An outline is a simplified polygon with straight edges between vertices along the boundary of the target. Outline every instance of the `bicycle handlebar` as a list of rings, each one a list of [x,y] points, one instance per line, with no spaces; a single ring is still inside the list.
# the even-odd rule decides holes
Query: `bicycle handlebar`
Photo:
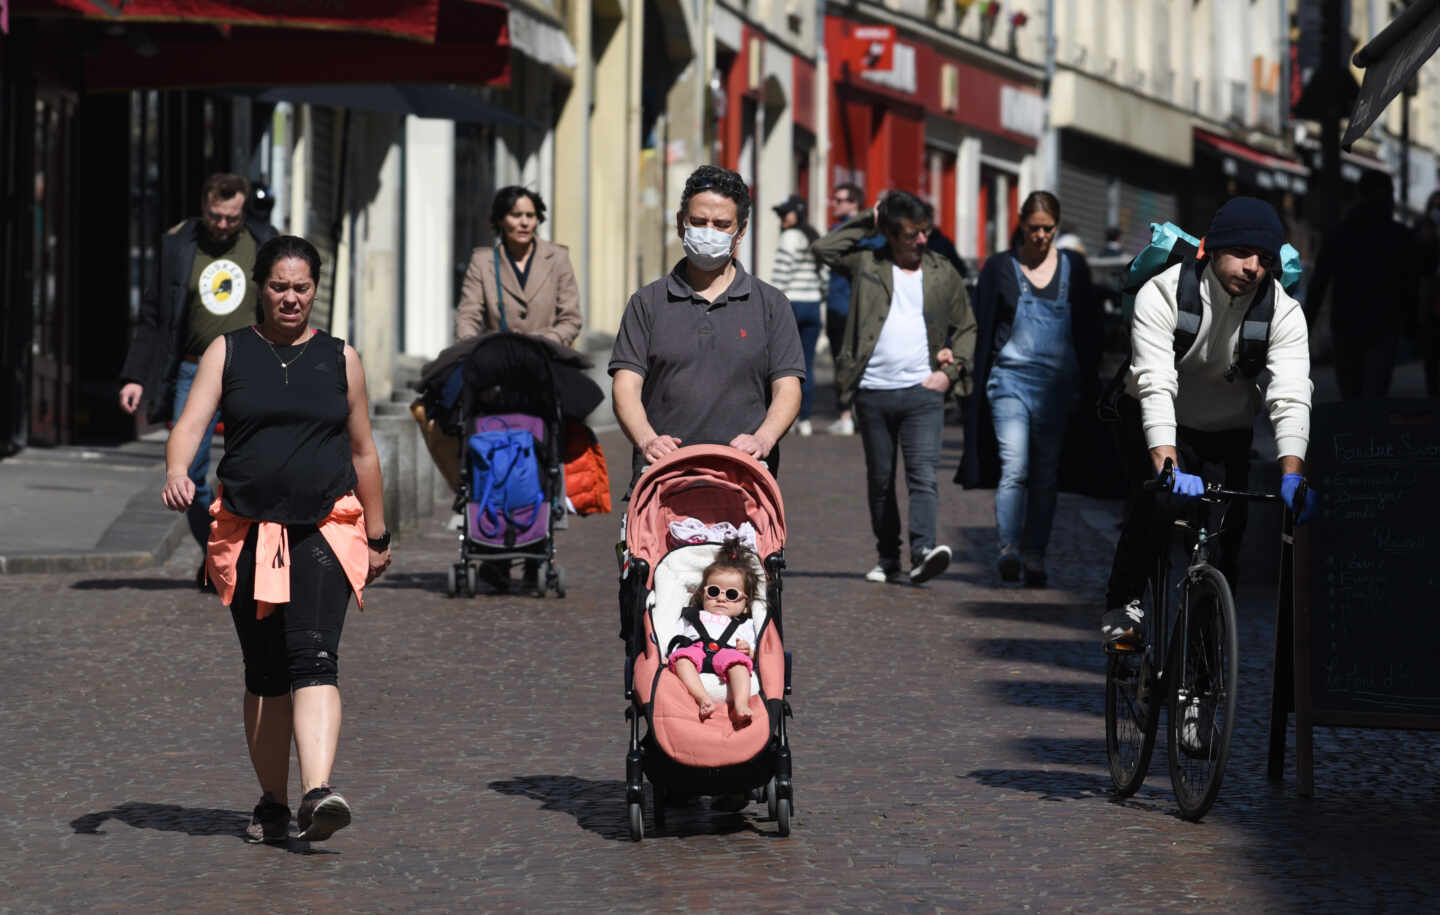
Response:
[[[1205,491],[1198,499],[1211,504],[1243,499],[1249,501],[1285,504],[1282,496],[1278,493],[1267,493],[1225,489],[1221,484],[1213,482],[1205,482]],[[1166,458],[1164,466],[1157,478],[1145,481],[1142,485],[1145,492],[1171,491],[1175,469],[1172,459]],[[1306,483],[1302,481],[1296,495],[1295,501],[1299,504],[1304,504]]]

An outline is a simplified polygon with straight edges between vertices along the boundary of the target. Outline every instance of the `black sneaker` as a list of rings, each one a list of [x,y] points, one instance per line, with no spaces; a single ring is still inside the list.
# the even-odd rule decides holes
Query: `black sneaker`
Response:
[[[252,844],[264,842],[282,842],[288,840],[288,829],[292,811],[287,805],[276,802],[271,794],[266,792],[253,810],[252,819],[246,831],[245,841]]]
[[[524,560],[521,584],[521,592],[543,596],[544,591],[540,582],[538,560]]]
[[[321,841],[329,838],[333,833],[351,823],[351,811],[345,799],[328,786],[323,786],[306,793],[298,809],[297,820],[300,831],[297,838],[308,841]]]
[[[1019,555],[1011,552],[1002,552],[996,562],[996,571],[1003,584],[1014,585],[1021,583],[1022,565]]]
[[[1024,565],[1023,572],[1023,585],[1028,588],[1044,588],[1048,586],[1048,575],[1042,562],[1027,561]]]
[[[478,565],[478,578],[490,587],[495,594],[508,594],[511,586],[509,563],[501,561],[481,561]]]
[[[949,565],[951,558],[951,548],[945,545],[941,545],[932,548],[923,554],[916,563],[913,559],[909,575],[910,581],[915,584],[923,583],[941,574]]]
[[[1122,651],[1133,651],[1143,647],[1144,637],[1143,622],[1145,614],[1139,600],[1133,600],[1123,607],[1110,609],[1103,614],[1101,622],[1102,635],[1108,649]]]

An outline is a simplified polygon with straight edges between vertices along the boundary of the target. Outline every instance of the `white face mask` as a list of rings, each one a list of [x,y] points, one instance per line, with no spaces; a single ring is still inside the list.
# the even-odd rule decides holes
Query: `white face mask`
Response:
[[[709,227],[697,227],[686,225],[682,245],[690,264],[703,271],[712,271],[721,269],[728,263],[732,255],[732,248],[737,236]]]

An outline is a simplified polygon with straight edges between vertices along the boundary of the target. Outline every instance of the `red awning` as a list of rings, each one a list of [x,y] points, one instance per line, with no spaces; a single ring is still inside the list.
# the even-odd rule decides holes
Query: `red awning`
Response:
[[[1236,141],[1197,128],[1193,131],[1196,141],[1220,153],[1236,157],[1260,168],[1280,171],[1303,178],[1308,177],[1311,171],[1297,160],[1279,156],[1247,146]]]
[[[442,26],[482,20],[485,13],[475,7],[490,11],[498,7],[502,16],[506,8],[501,0],[298,0],[10,0],[14,16],[73,16],[119,23],[172,23],[276,27],[294,29],[337,30],[433,43],[442,38]],[[479,37],[453,34],[444,37],[459,41]]]
[[[509,81],[508,9],[498,0],[402,0],[390,6],[418,14],[427,6],[434,16],[424,21],[409,18],[410,32],[400,33],[401,17],[390,21],[397,30],[385,38],[376,26],[384,17],[371,16],[362,24],[359,9],[383,6],[381,0],[328,4],[340,13],[324,26],[316,18],[282,24],[220,24],[182,19],[135,20],[130,14],[143,3],[145,9],[226,5],[212,0],[128,0],[120,17],[71,16],[89,0],[13,0],[16,15],[26,17],[34,26],[27,34],[33,56],[57,82],[85,91],[395,83],[419,84],[504,85]],[[246,0],[228,6],[256,11],[261,4],[279,6],[282,0]],[[295,0],[295,9],[319,8],[323,0]],[[64,15],[32,15],[40,7],[55,12],[64,5]]]

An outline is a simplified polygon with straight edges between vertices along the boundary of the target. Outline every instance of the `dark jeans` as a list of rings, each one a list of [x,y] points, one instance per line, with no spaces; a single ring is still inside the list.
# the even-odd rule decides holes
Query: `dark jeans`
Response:
[[[213,500],[213,494],[208,483],[212,439],[219,419],[219,411],[210,420],[187,473],[195,486],[194,498],[187,512],[187,520],[193,537],[204,551],[209,538],[210,520],[209,509]],[[172,419],[178,422],[186,403],[198,369],[198,363],[181,362],[177,376]]]
[[[829,346],[832,361],[836,359],[842,347],[848,313],[840,313],[832,310],[827,307],[825,311],[825,332]],[[845,392],[840,389],[840,381],[838,376],[835,381],[837,400],[841,410],[849,409],[848,399]]]
[[[1119,400],[1121,448],[1130,485],[1122,531],[1118,542],[1107,589],[1106,608],[1117,608],[1143,596],[1148,578],[1152,574],[1162,550],[1172,542],[1173,521],[1188,504],[1167,494],[1143,491],[1142,483],[1157,476],[1144,436],[1138,400],[1125,395]],[[1181,426],[1177,430],[1177,450],[1182,471],[1206,477],[1204,464],[1219,465],[1222,469],[1221,483],[1228,489],[1248,489],[1250,443],[1253,433],[1251,428],[1219,431],[1200,431]],[[1242,499],[1228,506],[1225,533],[1221,539],[1217,566],[1235,591],[1237,585],[1238,557],[1248,516],[1248,503]]]
[[[805,377],[802,384],[802,399],[798,418],[802,420],[809,419],[812,415],[815,384],[814,379],[814,364],[816,348],[822,327],[822,304],[818,301],[803,302],[797,301],[791,303],[800,337],[805,363]]]
[[[881,565],[898,568],[900,552],[900,522],[895,480],[897,447],[903,451],[909,500],[909,545],[912,561],[916,561],[935,545],[938,508],[938,494],[935,472],[941,449],[944,415],[944,395],[918,385],[900,390],[858,390],[853,399],[855,422],[863,445],[867,469],[867,492],[871,521]]]
[[[267,618],[257,621],[254,588],[257,526],[252,526],[238,559],[236,588],[231,611],[244,658],[246,691],[263,697],[284,695],[306,686],[338,685],[338,646],[351,592],[349,580],[327,541],[315,525],[287,525],[291,561],[290,576],[291,601],[277,606]]]

